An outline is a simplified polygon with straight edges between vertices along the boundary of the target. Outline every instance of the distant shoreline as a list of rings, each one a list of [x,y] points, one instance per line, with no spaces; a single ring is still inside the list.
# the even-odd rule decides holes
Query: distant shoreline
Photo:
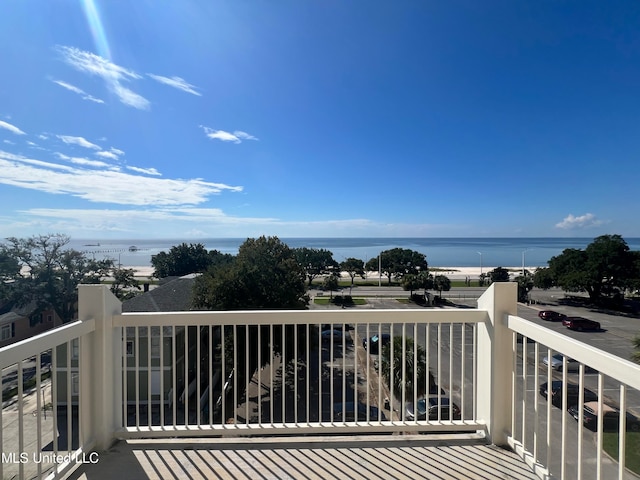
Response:
[[[477,280],[481,273],[480,267],[435,267],[428,271],[434,275],[442,275],[446,276],[452,280],[465,280],[467,277],[472,280]],[[154,267],[144,266],[125,266],[124,268],[133,269],[135,278],[150,278],[154,271]],[[512,266],[510,267],[501,267],[506,269],[511,273],[517,275],[521,273],[522,266]],[[496,267],[490,266],[484,267],[483,265],[482,273],[487,274]],[[367,278],[379,278],[378,272],[367,272]],[[350,278],[346,272],[342,272],[341,278]],[[534,271],[536,267],[527,267],[527,270]]]

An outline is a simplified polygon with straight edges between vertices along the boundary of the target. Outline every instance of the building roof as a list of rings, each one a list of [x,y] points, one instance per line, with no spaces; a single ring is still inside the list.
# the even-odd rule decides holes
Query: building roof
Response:
[[[196,275],[187,275],[187,276],[176,278],[166,282],[157,287],[123,302],[122,307],[123,313],[132,312],[156,312],[187,311],[192,310],[192,291]]]

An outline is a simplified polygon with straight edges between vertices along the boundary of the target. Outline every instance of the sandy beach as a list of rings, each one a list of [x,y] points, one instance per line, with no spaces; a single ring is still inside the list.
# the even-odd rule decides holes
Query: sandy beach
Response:
[[[444,275],[448,277],[452,280],[464,280],[468,277],[472,280],[477,280],[481,273],[480,267],[434,267],[428,271],[434,275]],[[154,268],[150,266],[134,266],[125,268],[132,268],[135,272],[135,277],[147,279],[153,274]],[[522,267],[504,267],[512,273],[518,275],[521,271]],[[488,274],[487,273],[497,267],[487,266],[488,267],[483,266],[482,269],[482,273]],[[379,276],[377,272],[368,272],[366,276],[370,278]],[[343,272],[341,277],[348,277],[347,273]],[[529,268],[530,272],[535,269]]]

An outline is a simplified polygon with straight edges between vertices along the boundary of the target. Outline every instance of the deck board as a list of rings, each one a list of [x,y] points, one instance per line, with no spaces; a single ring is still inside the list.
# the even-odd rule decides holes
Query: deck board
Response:
[[[134,480],[197,479],[220,479],[274,480],[291,479],[309,480],[324,479],[355,480],[377,478],[404,480],[424,478],[440,480],[503,479],[534,480],[538,478],[515,453],[477,440],[438,440],[420,436],[366,437],[353,437],[298,438],[236,439],[127,440],[119,442],[107,451],[99,453],[99,461],[96,465],[85,464],[70,475],[70,480],[104,480],[117,478]]]

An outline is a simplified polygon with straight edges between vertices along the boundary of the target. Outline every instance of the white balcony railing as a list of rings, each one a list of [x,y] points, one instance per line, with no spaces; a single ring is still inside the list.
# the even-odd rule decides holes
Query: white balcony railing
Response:
[[[541,476],[587,478],[584,466],[592,461],[586,451],[589,433],[567,413],[566,390],[561,410],[554,408],[538,394],[540,383],[561,380],[596,389],[600,403],[615,403],[623,412],[640,389],[640,367],[539,326],[516,316],[516,284],[494,284],[479,300],[477,309],[421,310],[359,310],[143,313],[121,314],[121,303],[102,286],[80,286],[79,321],[0,350],[3,383],[15,373],[16,393],[4,404],[0,432],[3,460],[0,473],[4,477],[60,476],[79,458],[86,459],[92,449],[106,449],[118,438],[371,433],[477,432],[496,445],[510,445]],[[616,462],[595,447],[595,478],[625,478],[625,435],[618,435],[622,461]],[[542,357],[561,352],[581,363],[576,378],[542,365]],[[386,366],[380,350],[372,352],[371,336],[386,334],[404,339],[391,345],[391,360]],[[43,452],[57,455],[48,462],[21,461],[21,453],[30,458]],[[24,369],[35,361],[35,383],[27,390]],[[433,414],[414,415],[417,406],[434,403]],[[42,363],[51,354],[51,377],[42,379]],[[427,374],[421,371],[415,350],[424,350]],[[596,445],[602,445],[604,425],[597,425]],[[403,387],[393,396],[387,376]],[[619,394],[615,400],[608,396],[612,384]],[[582,412],[585,397],[580,393],[577,410]],[[344,332],[323,339],[323,331]],[[624,419],[618,430],[625,433]]]

